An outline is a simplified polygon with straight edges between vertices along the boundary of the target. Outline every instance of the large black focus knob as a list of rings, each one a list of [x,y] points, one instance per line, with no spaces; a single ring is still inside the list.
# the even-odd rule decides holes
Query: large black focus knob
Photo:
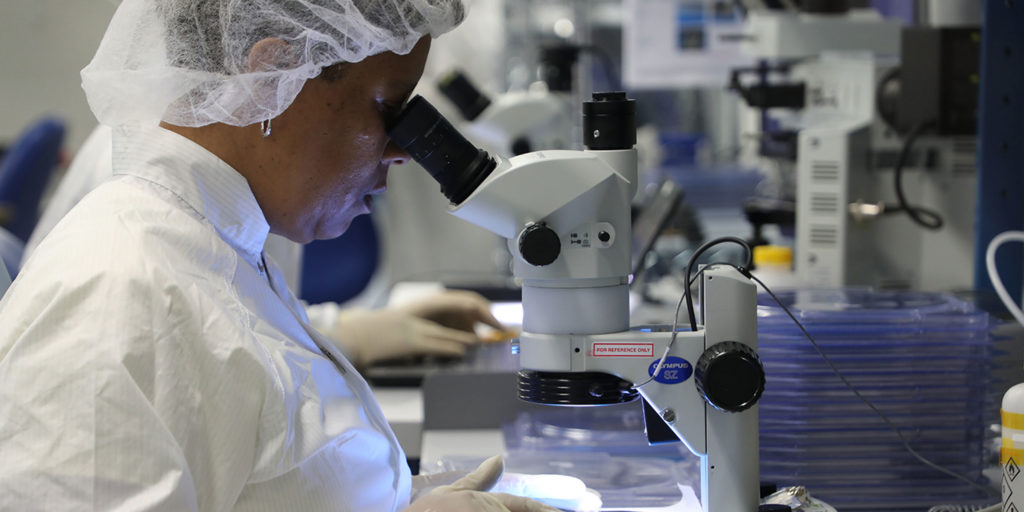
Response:
[[[762,395],[765,385],[765,372],[756,352],[750,346],[736,342],[721,342],[709,348],[704,352],[695,365],[695,383],[698,390],[712,406],[727,412],[740,412],[753,406]]]
[[[543,223],[536,223],[530,225],[524,230],[519,239],[519,251],[523,259],[534,266],[544,266],[553,263],[558,257],[560,253],[560,240],[557,234]]]

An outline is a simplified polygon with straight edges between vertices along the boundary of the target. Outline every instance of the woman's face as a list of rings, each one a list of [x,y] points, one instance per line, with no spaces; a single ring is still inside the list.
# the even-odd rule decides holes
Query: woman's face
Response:
[[[407,162],[408,156],[391,142],[385,130],[386,121],[400,111],[422,74],[431,39],[424,37],[408,55],[382,53],[343,67],[338,78],[329,79],[321,77],[307,81],[291,106],[272,122],[270,136],[256,143],[261,154],[258,172],[262,175],[261,186],[253,187],[273,232],[300,243],[337,237],[345,231],[354,217],[369,212],[373,196],[385,191],[387,172],[390,164]]]

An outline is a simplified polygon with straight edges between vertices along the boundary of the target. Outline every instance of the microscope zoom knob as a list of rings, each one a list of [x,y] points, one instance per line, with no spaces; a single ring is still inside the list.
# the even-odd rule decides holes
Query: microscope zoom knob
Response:
[[[560,253],[560,240],[557,234],[543,223],[535,223],[525,228],[519,238],[519,251],[523,259],[534,266],[544,266],[553,263],[558,257]]]
[[[698,360],[695,366],[695,384],[701,395],[715,408],[728,412],[740,412],[753,406],[763,393],[765,385],[765,372],[755,350],[749,346],[742,343],[729,341],[716,344],[706,350]]]

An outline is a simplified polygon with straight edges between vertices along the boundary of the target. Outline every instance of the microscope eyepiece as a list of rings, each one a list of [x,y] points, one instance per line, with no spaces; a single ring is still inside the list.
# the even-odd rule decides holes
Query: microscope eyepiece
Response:
[[[496,162],[483,150],[478,148],[468,141],[426,100],[420,96],[413,97],[406,107],[395,119],[388,123],[387,129],[390,139],[428,171],[441,187],[441,192],[455,205],[465,200],[484,180],[496,166]]]

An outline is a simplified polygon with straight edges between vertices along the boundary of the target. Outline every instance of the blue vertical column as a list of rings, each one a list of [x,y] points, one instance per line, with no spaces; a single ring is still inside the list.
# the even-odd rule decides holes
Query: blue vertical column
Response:
[[[985,269],[985,252],[990,241],[1000,232],[1024,229],[1024,0],[985,0],[980,69],[978,163],[978,192],[976,226],[974,284],[982,304],[995,306],[994,289]],[[1017,304],[1021,301],[1023,252],[1020,243],[1008,243],[999,250],[996,261],[1000,277]]]

